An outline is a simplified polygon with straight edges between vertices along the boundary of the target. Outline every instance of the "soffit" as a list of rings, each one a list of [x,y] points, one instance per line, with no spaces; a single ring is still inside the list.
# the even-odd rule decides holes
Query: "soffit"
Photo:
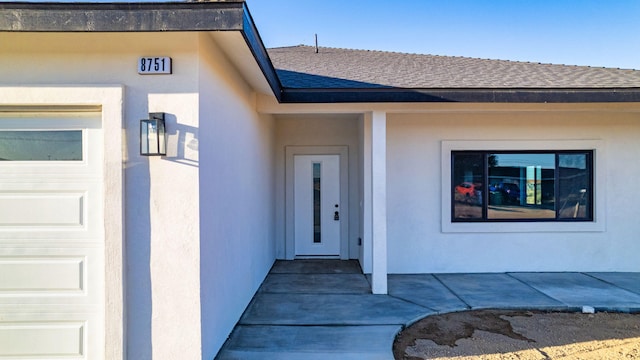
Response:
[[[257,92],[267,95],[273,96],[273,91],[257,61],[247,43],[240,32],[231,31],[210,32],[211,36],[230,61],[236,68],[245,81]]]

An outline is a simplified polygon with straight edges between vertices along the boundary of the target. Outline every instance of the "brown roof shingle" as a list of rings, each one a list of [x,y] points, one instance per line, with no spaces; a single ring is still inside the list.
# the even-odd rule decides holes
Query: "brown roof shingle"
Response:
[[[284,88],[299,89],[348,89],[371,88],[444,89],[579,89],[640,88],[640,71],[582,66],[572,66],[457,57],[427,55],[320,47],[317,54],[314,47],[301,45],[268,49],[268,53]]]

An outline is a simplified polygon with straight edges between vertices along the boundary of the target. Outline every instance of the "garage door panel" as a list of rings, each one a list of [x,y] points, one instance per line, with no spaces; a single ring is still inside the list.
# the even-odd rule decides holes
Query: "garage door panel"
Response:
[[[44,293],[77,295],[83,293],[84,289],[84,277],[86,262],[84,257],[69,258],[41,257],[0,257],[0,274],[13,274],[10,276],[0,276],[0,294]]]
[[[80,183],[51,183],[45,184],[26,181],[22,183],[0,183],[0,244],[3,240],[30,239],[40,239],[45,238],[63,240],[102,241],[102,224],[101,209],[102,199],[99,191],[101,184],[96,182]]]
[[[29,226],[31,230],[35,227],[53,227],[62,226],[66,227],[70,226],[81,227],[83,226],[84,201],[86,197],[85,193],[34,192],[0,192],[0,227],[13,226]]]
[[[16,164],[0,161],[0,182],[15,182],[19,183],[30,177],[32,181],[46,184],[49,180],[58,181],[73,181],[78,179],[78,175],[87,180],[91,180],[100,181],[101,179],[95,172],[91,174],[93,167],[81,165],[74,165],[60,164],[56,166],[52,166],[49,164],[38,166],[32,166],[28,167],[23,163]]]
[[[104,292],[102,287],[104,263],[102,246],[94,247],[60,248],[30,248],[24,247],[0,248],[0,305],[17,304],[27,305],[32,304],[48,305],[61,303],[79,305],[98,305],[102,303]]]
[[[85,350],[85,322],[62,322],[58,323],[36,322],[17,322],[15,323],[0,323],[0,358],[50,357],[61,358],[84,358]]]
[[[97,309],[80,307],[71,312],[59,306],[38,311],[23,311],[9,310],[0,306],[0,360],[51,359],[102,359],[104,346],[104,331],[102,327],[102,321],[96,313]]]

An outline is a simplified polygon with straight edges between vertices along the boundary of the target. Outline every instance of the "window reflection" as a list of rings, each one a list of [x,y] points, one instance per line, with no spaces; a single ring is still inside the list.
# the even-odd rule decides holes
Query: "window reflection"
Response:
[[[489,219],[555,219],[555,197],[554,193],[555,163],[555,154],[513,153],[509,154],[489,154],[489,203],[487,215]]]
[[[591,207],[590,201],[591,197],[590,180],[590,173],[587,168],[588,154],[561,154],[559,157],[559,204],[558,217],[565,219],[587,219],[591,217],[590,211]]]
[[[593,151],[500,152],[482,151],[452,151],[452,221],[476,221],[559,220],[566,221],[577,220],[588,221],[593,220]]]
[[[454,155],[453,166],[453,180],[454,184],[453,199],[453,215],[454,219],[483,219],[483,196],[484,168],[484,155],[475,153],[461,153]]]
[[[0,160],[5,161],[82,161],[82,130],[53,131],[0,131]]]

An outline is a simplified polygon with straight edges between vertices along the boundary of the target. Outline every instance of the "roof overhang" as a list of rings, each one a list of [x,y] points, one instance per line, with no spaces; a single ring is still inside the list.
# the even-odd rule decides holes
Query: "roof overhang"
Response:
[[[133,3],[84,3],[16,2],[0,3],[0,31],[47,32],[134,32],[157,31],[207,31],[242,30],[245,11],[243,1],[227,1],[225,2],[185,2],[165,3],[161,2]]]
[[[575,88],[571,89],[553,88],[522,88],[516,89],[502,88],[454,89],[415,89],[393,88],[359,89],[291,89],[284,88],[282,92],[281,102],[288,103],[383,103],[398,102],[402,103],[421,102],[456,102],[479,103],[595,103],[618,102],[640,102],[640,88]]]
[[[0,3],[0,31],[57,32],[127,32],[150,31],[189,31],[242,30],[245,11],[243,1],[227,1],[225,2],[197,2],[165,3],[160,2],[138,3],[62,3],[40,2],[36,3],[18,2]]]
[[[552,88],[536,89],[500,89],[496,88],[476,89],[414,89],[392,88],[360,89],[306,89],[284,88],[279,79],[244,1],[240,0],[227,0],[223,1],[183,2],[103,3],[58,3],[0,2],[0,31],[9,32],[151,32],[190,31],[205,32],[236,31],[240,33],[273,94],[280,103],[352,103],[463,102],[486,103],[577,103],[600,102],[640,102],[640,88],[587,88],[565,89]],[[255,74],[256,70],[248,73]]]
[[[247,46],[269,87],[278,100],[281,100],[282,87],[259,34],[244,1],[240,0],[226,0],[224,1],[186,2],[98,3],[0,2],[0,31],[7,32],[163,32],[240,32]],[[231,51],[231,60],[241,60],[232,58],[243,52]],[[246,60],[236,62],[246,64]]]

